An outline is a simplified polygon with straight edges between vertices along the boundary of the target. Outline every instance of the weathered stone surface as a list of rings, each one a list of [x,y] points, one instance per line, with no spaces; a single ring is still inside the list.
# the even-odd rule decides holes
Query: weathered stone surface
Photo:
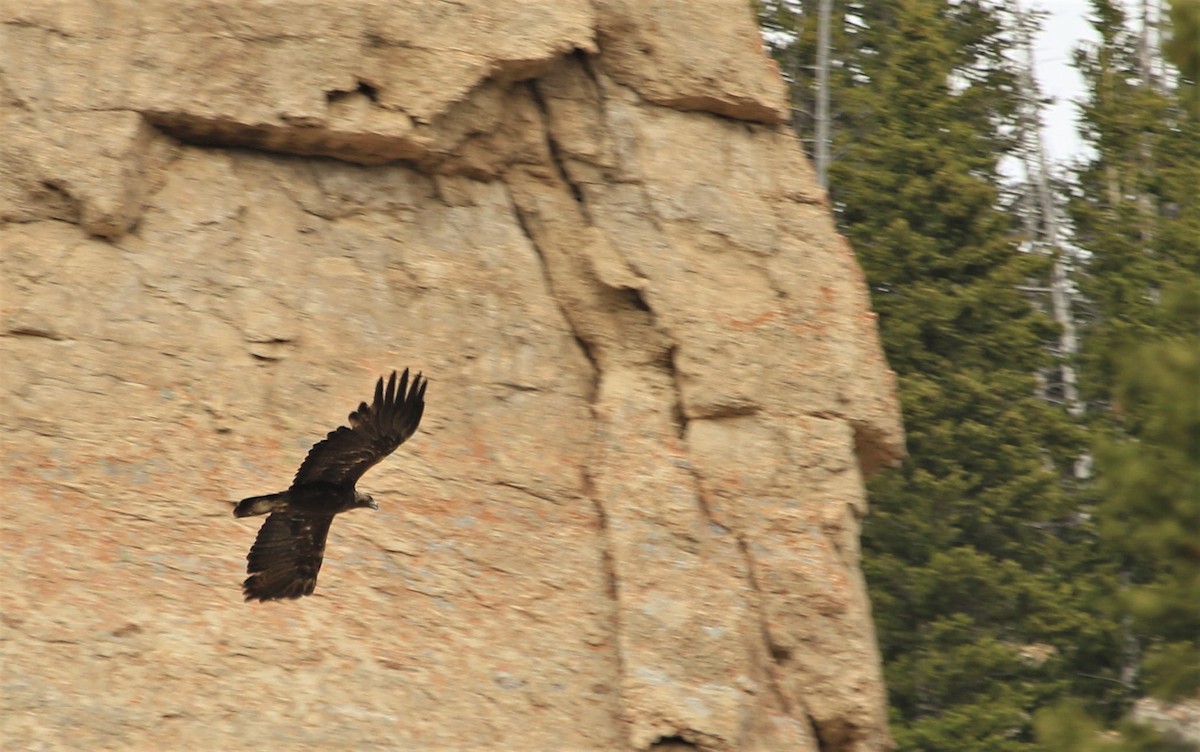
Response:
[[[745,3],[509,2],[5,2],[0,3],[0,433],[6,514],[0,517],[1,738],[5,748],[331,748],[616,750],[657,748],[880,750],[889,748],[879,667],[857,553],[863,477],[903,451],[892,377],[881,356],[861,276],[786,125],[782,85],[762,54]],[[238,587],[256,523],[232,519],[230,501],[284,487],[309,445],[346,416],[380,372],[409,364],[430,376],[429,406],[419,435],[361,482],[383,508],[346,514],[335,522],[316,595],[298,602],[243,605]]]
[[[1136,701],[1132,711],[1132,716],[1137,722],[1150,725],[1171,739],[1180,743],[1200,747],[1200,697],[1182,699],[1171,702],[1164,701],[1154,698],[1147,697]]]
[[[782,123],[788,118],[787,93],[776,70],[766,62],[751,14],[734,12],[725,0],[695,0],[646,3],[635,0],[596,0],[599,33],[605,54],[604,67],[619,83],[629,86],[648,102],[684,109],[704,110],[743,120]]]

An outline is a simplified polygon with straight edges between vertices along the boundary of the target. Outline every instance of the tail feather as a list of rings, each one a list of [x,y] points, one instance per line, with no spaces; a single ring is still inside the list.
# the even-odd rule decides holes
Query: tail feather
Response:
[[[285,508],[288,503],[288,492],[277,493],[246,498],[239,502],[233,511],[234,517],[243,517],[267,514]]]

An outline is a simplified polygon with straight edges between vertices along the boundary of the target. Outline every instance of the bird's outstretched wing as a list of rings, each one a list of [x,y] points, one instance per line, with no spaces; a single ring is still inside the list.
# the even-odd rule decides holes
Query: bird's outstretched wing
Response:
[[[291,511],[281,511],[270,514],[262,526],[247,557],[249,575],[243,585],[244,599],[261,601],[283,598],[299,598],[313,592],[322,562],[326,539],[333,517],[329,515],[314,515]]]
[[[293,487],[315,483],[345,484],[354,482],[370,468],[392,452],[416,431],[424,411],[424,398],[427,382],[418,372],[409,386],[409,371],[406,367],[397,385],[397,373],[393,371],[385,386],[382,377],[378,380],[372,405],[362,403],[349,416],[350,427],[342,426],[329,433],[327,437],[312,447],[293,480]]]

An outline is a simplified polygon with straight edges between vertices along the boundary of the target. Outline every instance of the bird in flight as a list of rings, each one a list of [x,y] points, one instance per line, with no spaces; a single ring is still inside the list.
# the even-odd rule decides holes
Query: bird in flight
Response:
[[[427,381],[419,372],[409,385],[409,371],[406,367],[398,382],[395,370],[385,384],[382,377],[377,381],[372,404],[361,403],[349,416],[350,427],[340,426],[311,448],[287,491],[244,499],[234,508],[234,517],[268,514],[248,555],[247,578],[242,586],[246,601],[297,598],[312,594],[322,561],[328,531],[335,515],[360,507],[379,509],[372,497],[356,490],[355,484],[362,475],[414,434],[422,418]]]

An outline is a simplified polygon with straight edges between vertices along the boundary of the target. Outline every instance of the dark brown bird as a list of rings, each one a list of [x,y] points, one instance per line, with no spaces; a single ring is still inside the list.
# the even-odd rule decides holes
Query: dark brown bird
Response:
[[[311,448],[287,491],[244,499],[233,509],[236,517],[268,514],[248,555],[248,576],[242,587],[247,601],[302,597],[313,592],[323,557],[326,539],[334,515],[359,507],[379,509],[372,496],[358,492],[354,486],[360,477],[415,433],[423,414],[427,382],[419,372],[409,385],[409,371],[406,367],[397,385],[397,373],[393,371],[385,386],[382,376],[377,382],[372,404],[361,403],[349,416],[350,427],[340,426]]]

